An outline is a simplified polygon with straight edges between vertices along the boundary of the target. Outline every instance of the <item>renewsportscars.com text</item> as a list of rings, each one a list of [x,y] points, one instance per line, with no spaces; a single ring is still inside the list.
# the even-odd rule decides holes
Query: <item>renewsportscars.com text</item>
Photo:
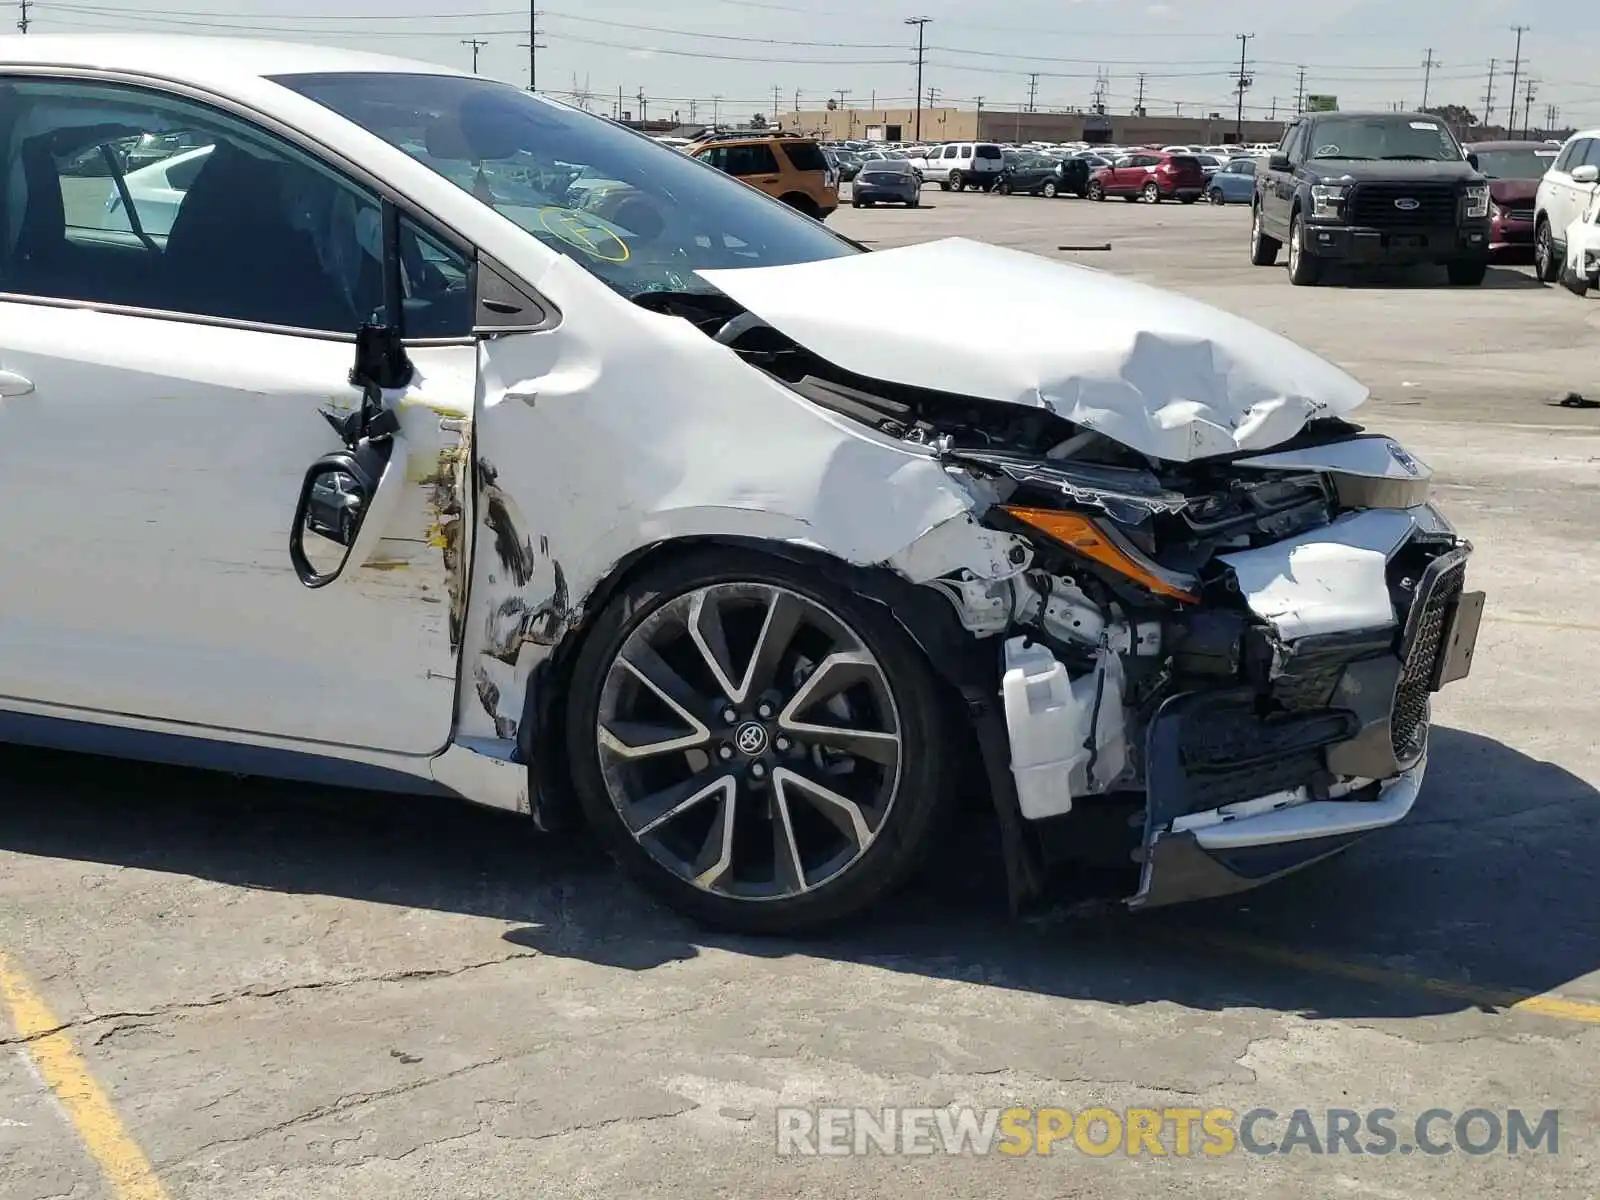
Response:
[[[1559,1153],[1559,1110],[1430,1109],[1409,1117],[1394,1109],[1298,1108],[1282,1114],[1269,1108],[1088,1108],[1076,1112],[1063,1108],[781,1108],[777,1110],[777,1153],[786,1156],[918,1155],[1045,1155],[1218,1157],[1242,1152],[1255,1155],[1354,1155],[1358,1156]]]

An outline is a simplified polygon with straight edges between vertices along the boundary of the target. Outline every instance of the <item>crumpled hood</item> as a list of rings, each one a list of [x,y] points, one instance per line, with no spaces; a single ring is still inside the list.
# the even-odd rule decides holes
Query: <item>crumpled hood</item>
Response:
[[[1337,367],[1259,326],[1196,301],[1107,273],[966,239],[951,239],[791,266],[700,271],[702,278],[814,354],[860,376],[1049,411],[1151,456],[1174,462],[1271,447],[1291,438],[1313,417],[1346,415],[1367,399],[1368,389]]]

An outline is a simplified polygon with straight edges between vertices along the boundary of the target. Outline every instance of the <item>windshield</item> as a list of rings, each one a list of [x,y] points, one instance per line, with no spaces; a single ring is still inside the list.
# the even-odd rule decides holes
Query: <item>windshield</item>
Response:
[[[1484,150],[1477,152],[1480,173],[1491,179],[1539,179],[1546,173],[1558,153],[1557,148],[1539,149],[1527,148]]]
[[[1452,133],[1442,122],[1432,120],[1378,116],[1364,117],[1332,118],[1318,121],[1311,130],[1311,157],[1319,159],[1410,159],[1432,161],[1462,161],[1464,156]]]
[[[562,106],[512,86],[480,78],[396,73],[342,73],[281,76],[275,81],[323,105],[403,150],[628,297],[661,291],[715,291],[693,273],[705,269],[787,265],[861,252],[814,220],[711,167],[615,123]]]

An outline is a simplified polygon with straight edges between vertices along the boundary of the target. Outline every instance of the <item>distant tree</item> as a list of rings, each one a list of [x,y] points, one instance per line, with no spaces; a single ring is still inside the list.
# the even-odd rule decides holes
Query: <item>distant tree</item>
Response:
[[[1480,123],[1478,116],[1471,110],[1459,104],[1446,104],[1425,107],[1422,111],[1432,114],[1454,127],[1470,128]]]
[[[767,118],[763,113],[757,112],[752,117],[750,121],[750,127],[756,129],[763,129],[767,127]]]

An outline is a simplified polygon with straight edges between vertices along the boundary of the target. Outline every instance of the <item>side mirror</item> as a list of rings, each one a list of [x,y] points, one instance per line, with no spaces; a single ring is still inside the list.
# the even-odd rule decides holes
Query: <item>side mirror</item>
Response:
[[[1474,152],[1467,152],[1466,157],[1467,163],[1475,170],[1479,169],[1480,165],[1478,155]]]
[[[305,476],[290,532],[290,558],[300,580],[308,588],[320,588],[338,580],[349,561],[392,452],[393,441],[386,439],[377,442],[363,441],[355,451],[345,450],[326,455],[313,464]]]
[[[1575,183],[1582,185],[1589,185],[1600,181],[1600,167],[1593,165],[1586,164],[1575,168],[1572,172],[1572,178]]]
[[[1289,171],[1293,169],[1290,160],[1286,154],[1274,153],[1268,158],[1268,169],[1274,171]]]

